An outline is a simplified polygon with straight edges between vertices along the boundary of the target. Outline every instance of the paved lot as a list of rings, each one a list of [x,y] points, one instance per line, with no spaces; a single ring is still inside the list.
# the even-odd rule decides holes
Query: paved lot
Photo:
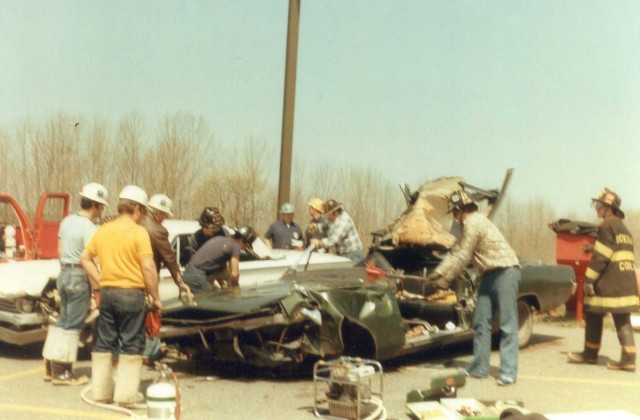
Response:
[[[483,400],[516,400],[524,402],[525,408],[545,414],[593,410],[624,410],[640,416],[640,372],[632,373],[607,371],[605,362],[619,358],[619,345],[614,331],[606,330],[598,366],[579,366],[566,364],[566,350],[581,350],[584,330],[571,323],[537,322],[532,344],[520,353],[520,375],[516,385],[509,387],[498,387],[493,379],[471,379],[458,391],[458,397],[471,397]],[[172,362],[173,369],[178,373],[182,395],[182,419],[218,418],[223,419],[313,419],[314,384],[310,373],[288,378],[271,378],[246,370],[232,369],[191,362]],[[130,416],[90,405],[81,399],[82,387],[55,387],[42,381],[43,366],[40,357],[40,348],[18,348],[3,345],[0,349],[0,418],[59,419],[122,419]],[[415,388],[423,389],[428,387],[431,377],[465,365],[471,359],[471,346],[465,345],[401,362],[385,365],[383,402],[390,419],[408,419],[405,404],[406,393]],[[90,361],[82,360],[77,365],[77,371],[90,375]],[[157,374],[151,369],[143,373],[143,390]],[[500,355],[494,351],[492,355],[492,366],[496,372]],[[133,412],[140,417],[145,417],[145,409]],[[636,342],[640,345],[640,334],[636,333]]]

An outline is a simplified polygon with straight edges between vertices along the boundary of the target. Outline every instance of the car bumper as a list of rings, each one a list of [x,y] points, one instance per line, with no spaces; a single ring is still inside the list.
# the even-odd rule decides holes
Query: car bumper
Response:
[[[0,311],[0,341],[21,346],[39,342],[43,342],[46,337],[48,321],[47,318],[37,313],[21,314],[8,312],[4,311]]]

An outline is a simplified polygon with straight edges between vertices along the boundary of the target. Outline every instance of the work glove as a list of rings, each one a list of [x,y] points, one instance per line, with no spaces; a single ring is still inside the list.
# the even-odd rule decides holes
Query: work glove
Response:
[[[182,302],[184,295],[184,300],[187,306],[188,305],[192,305],[193,303],[193,294],[191,291],[190,287],[183,281],[179,283],[177,283],[177,286],[179,290],[179,298]]]
[[[426,279],[427,283],[437,288],[442,289],[449,289],[449,282],[445,280],[441,274],[437,272],[433,271],[433,272],[428,275],[427,275]]]
[[[584,284],[583,288],[584,296],[595,296],[595,292],[593,283],[586,281]]]

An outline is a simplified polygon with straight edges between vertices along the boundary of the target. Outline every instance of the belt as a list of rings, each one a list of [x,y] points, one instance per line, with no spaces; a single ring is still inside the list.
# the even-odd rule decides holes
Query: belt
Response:
[[[82,268],[81,264],[63,263],[61,263],[61,267],[64,268]]]
[[[517,267],[519,266],[513,265],[511,266],[502,267],[498,267],[485,271],[482,275],[482,276],[492,274],[506,270],[512,268]]]

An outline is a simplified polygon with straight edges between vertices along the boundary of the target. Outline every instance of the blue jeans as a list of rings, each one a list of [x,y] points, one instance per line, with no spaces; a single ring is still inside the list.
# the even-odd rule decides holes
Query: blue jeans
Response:
[[[63,268],[58,277],[56,284],[58,290],[61,298],[60,319],[56,325],[65,330],[79,330],[83,327],[84,321],[87,316],[90,305],[91,288],[87,274],[80,266],[75,268]]]
[[[478,300],[474,318],[473,352],[474,358],[467,370],[471,375],[486,376],[490,374],[490,360],[492,329],[492,320],[495,313],[499,311],[501,336],[500,341],[500,376],[516,379],[518,367],[518,326],[517,295],[521,278],[520,270],[514,267],[487,273],[482,276],[478,292]]]
[[[98,320],[98,333],[94,352],[114,352],[119,349],[120,354],[142,355],[145,347],[145,332],[144,325],[146,313],[145,304],[145,292],[141,289],[102,288],[100,300],[100,316]]]
[[[204,291],[209,291],[214,289],[209,282],[206,273],[202,270],[188,263],[183,274],[183,278],[185,282],[190,288],[193,293]]]
[[[356,263],[356,264],[362,262],[364,259],[364,254],[362,250],[358,250],[347,253],[341,254],[341,256],[345,257]]]

